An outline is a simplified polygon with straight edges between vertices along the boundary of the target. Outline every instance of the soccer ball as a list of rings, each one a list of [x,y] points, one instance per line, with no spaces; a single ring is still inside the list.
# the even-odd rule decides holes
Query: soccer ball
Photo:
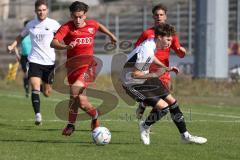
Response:
[[[105,145],[109,143],[111,139],[111,134],[109,130],[105,127],[99,127],[95,128],[92,132],[92,137],[95,144],[100,145]]]

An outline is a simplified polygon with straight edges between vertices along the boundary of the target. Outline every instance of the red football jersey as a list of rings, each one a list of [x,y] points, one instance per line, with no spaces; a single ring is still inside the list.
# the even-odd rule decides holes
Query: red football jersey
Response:
[[[154,30],[154,28],[152,27],[150,28],[149,28],[143,32],[135,44],[135,46],[139,46],[142,42],[149,38],[151,38],[155,37]],[[176,35],[172,37],[172,43],[170,47],[172,49],[177,53],[175,54],[180,54],[182,53],[178,52],[178,48],[182,47],[181,46],[179,42],[179,39],[177,35]],[[170,52],[170,50],[168,49],[165,50]]]
[[[59,41],[65,41],[63,42],[67,45],[71,43],[72,41],[76,41],[78,43],[77,44],[74,48],[67,51],[67,57],[70,58],[81,55],[93,55],[94,43],[94,38],[99,27],[99,23],[97,21],[93,20],[85,20],[86,24],[84,27],[80,28],[76,28],[74,25],[73,21],[70,21],[62,25],[57,32],[54,37],[54,39],[56,39]]]
[[[169,66],[169,64],[170,48],[171,48],[172,49],[174,50],[176,54],[180,57],[182,57],[182,53],[178,51],[178,47],[179,49],[181,46],[179,42],[179,39],[177,35],[176,35],[172,37],[172,42],[171,47],[166,49],[157,49],[157,51],[155,55],[157,58],[157,59],[161,61],[164,65]],[[154,30],[154,28],[152,27],[150,28],[149,28],[143,32],[135,44],[135,46],[137,46],[139,45],[144,41],[149,38],[151,38],[155,37]],[[170,82],[170,76],[169,72],[167,72],[160,77],[160,78],[164,83],[169,84]],[[158,66],[157,65],[153,63],[150,67],[150,72],[155,72],[158,68]]]
[[[67,45],[74,41],[78,44],[72,49],[67,50],[67,59],[66,64],[68,79],[69,84],[71,85],[77,80],[81,81],[85,88],[86,87],[95,80],[95,72],[96,64],[93,57],[94,43],[94,38],[99,27],[99,23],[97,21],[93,20],[85,20],[86,25],[84,27],[80,28],[76,28],[72,20],[62,25],[57,32],[53,38],[59,41],[63,41]]]

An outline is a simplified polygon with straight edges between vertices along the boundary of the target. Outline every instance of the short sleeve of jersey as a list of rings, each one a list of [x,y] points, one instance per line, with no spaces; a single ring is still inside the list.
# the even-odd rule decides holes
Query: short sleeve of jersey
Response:
[[[32,22],[33,20],[29,22],[28,22],[21,32],[20,34],[22,38],[23,37],[24,37],[28,35],[29,34],[29,30],[31,27]]]
[[[71,24],[67,23],[63,25],[57,30],[57,31],[54,37],[54,39],[57,39],[58,41],[62,41],[69,31],[70,29],[69,30],[70,26],[70,25]]]
[[[28,35],[28,29],[25,27],[22,31],[20,35],[22,36],[20,37],[24,37]]]
[[[58,29],[59,29],[61,25],[60,25],[56,20],[54,24],[53,22],[54,27],[53,25],[53,32],[56,33]]]
[[[146,31],[144,31],[140,36],[135,44],[135,46],[139,46],[145,39],[147,39]]]
[[[92,21],[94,26],[96,30],[96,32],[99,28],[99,22],[98,22],[94,20],[90,20]]]
[[[144,41],[149,38],[153,38],[155,36],[154,33],[154,29],[152,28],[148,28],[150,29],[145,30],[140,36],[135,44],[135,47],[138,46]]]
[[[174,37],[173,35],[171,48],[176,51],[179,47],[180,48],[181,45],[180,44],[179,39],[177,35],[175,35]]]

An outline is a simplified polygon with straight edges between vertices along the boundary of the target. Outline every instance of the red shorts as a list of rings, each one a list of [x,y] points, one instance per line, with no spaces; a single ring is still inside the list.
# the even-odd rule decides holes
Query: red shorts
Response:
[[[75,83],[78,80],[83,83],[84,87],[86,87],[95,80],[96,76],[96,68],[97,64],[93,56],[89,55],[80,55],[82,56],[78,56],[70,58],[66,63],[67,73],[68,81],[69,85],[71,85]]]
[[[170,77],[170,73],[169,72],[165,72],[164,74],[159,77],[159,78],[162,82],[165,87],[169,90],[170,90],[171,82]],[[154,69],[151,69],[150,72],[155,72],[158,70]]]
[[[69,85],[70,85],[74,84],[77,80],[83,83],[83,84],[86,89],[90,83],[94,82],[95,78],[95,72],[93,67],[86,66],[86,67],[79,68],[70,72],[69,71],[67,75],[68,77],[68,81]]]
[[[170,75],[168,71],[167,73],[166,73],[159,77],[159,78],[162,82],[165,87],[166,87],[169,91],[171,86]]]

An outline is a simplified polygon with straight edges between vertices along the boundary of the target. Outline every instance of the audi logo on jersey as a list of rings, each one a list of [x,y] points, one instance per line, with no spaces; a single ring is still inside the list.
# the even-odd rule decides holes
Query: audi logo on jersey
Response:
[[[75,39],[76,45],[87,44],[92,44],[93,42],[93,38],[91,37],[86,37],[84,38],[79,38]]]

